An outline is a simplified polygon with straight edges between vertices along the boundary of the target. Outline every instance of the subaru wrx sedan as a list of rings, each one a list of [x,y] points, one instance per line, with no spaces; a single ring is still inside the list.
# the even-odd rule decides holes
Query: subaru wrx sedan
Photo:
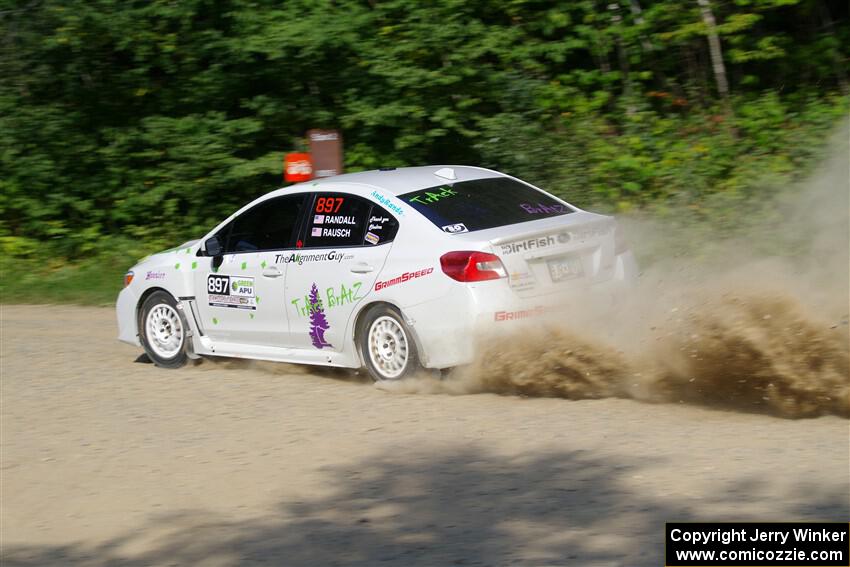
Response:
[[[462,166],[432,166],[353,173],[278,189],[249,203],[201,238],[146,258],[128,271],[117,304],[119,340],[142,347],[156,366],[177,369],[190,357],[223,356],[366,369],[375,380],[397,380],[424,368],[445,369],[472,361],[477,336],[542,316],[556,299],[630,283],[636,276],[636,265],[612,218],[581,210],[519,179],[487,169]]]

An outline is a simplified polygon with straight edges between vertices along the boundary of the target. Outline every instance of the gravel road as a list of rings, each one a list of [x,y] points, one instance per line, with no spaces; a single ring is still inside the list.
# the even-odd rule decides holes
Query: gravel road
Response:
[[[206,362],[172,372],[134,361],[140,351],[117,342],[113,309],[61,306],[2,306],[2,541],[4,566],[33,565],[480,565],[662,565],[664,521],[847,520],[850,515],[850,457],[848,420],[836,417],[796,420],[670,404],[654,405],[620,399],[573,401],[478,394],[453,396],[386,392],[348,373],[264,363]]]

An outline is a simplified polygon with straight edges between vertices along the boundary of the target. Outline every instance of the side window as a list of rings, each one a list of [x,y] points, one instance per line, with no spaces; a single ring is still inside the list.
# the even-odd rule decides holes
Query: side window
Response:
[[[370,214],[363,242],[367,245],[377,245],[392,241],[396,235],[399,225],[397,219],[380,205],[373,204]]]
[[[313,202],[313,209],[309,214],[305,243],[307,248],[321,248],[350,246],[377,245],[392,241],[398,229],[398,220],[382,207],[360,197],[343,193],[318,193]]]
[[[244,212],[218,233],[222,241],[225,253],[247,252],[293,248],[299,220],[306,194],[298,194],[278,197],[264,201]]]
[[[368,222],[369,214],[372,203],[354,195],[342,193],[317,193],[313,202],[313,209],[309,212],[305,240],[305,247],[312,248],[324,248],[362,245]]]

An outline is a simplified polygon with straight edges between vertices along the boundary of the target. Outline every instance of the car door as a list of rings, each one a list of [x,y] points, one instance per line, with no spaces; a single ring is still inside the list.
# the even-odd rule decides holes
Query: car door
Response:
[[[371,293],[377,277],[385,263],[398,227],[398,220],[382,207],[358,196],[345,193],[322,192],[313,194],[305,221],[303,231],[304,248],[288,262],[286,286],[287,315],[290,322],[290,344],[296,348],[342,350],[344,346],[345,332],[353,310]]]
[[[202,326],[209,337],[217,342],[270,346],[286,346],[288,323],[284,301],[287,264],[279,260],[297,248],[297,237],[302,217],[303,207],[308,194],[300,193],[263,200],[242,213],[216,233],[225,253],[220,259],[202,258],[195,275],[196,297]]]

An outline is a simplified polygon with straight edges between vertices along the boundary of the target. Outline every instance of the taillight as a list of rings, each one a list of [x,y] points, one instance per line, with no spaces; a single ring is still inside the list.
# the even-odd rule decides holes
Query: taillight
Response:
[[[444,273],[456,281],[468,282],[484,281],[508,277],[500,258],[493,254],[475,251],[455,251],[444,254],[440,259],[441,266]]]
[[[134,273],[133,271],[128,271],[124,276],[124,287],[125,287],[129,286],[132,281],[133,281]]]
[[[626,252],[629,250],[629,246],[624,237],[622,228],[617,224],[614,229],[615,251],[615,256]]]

